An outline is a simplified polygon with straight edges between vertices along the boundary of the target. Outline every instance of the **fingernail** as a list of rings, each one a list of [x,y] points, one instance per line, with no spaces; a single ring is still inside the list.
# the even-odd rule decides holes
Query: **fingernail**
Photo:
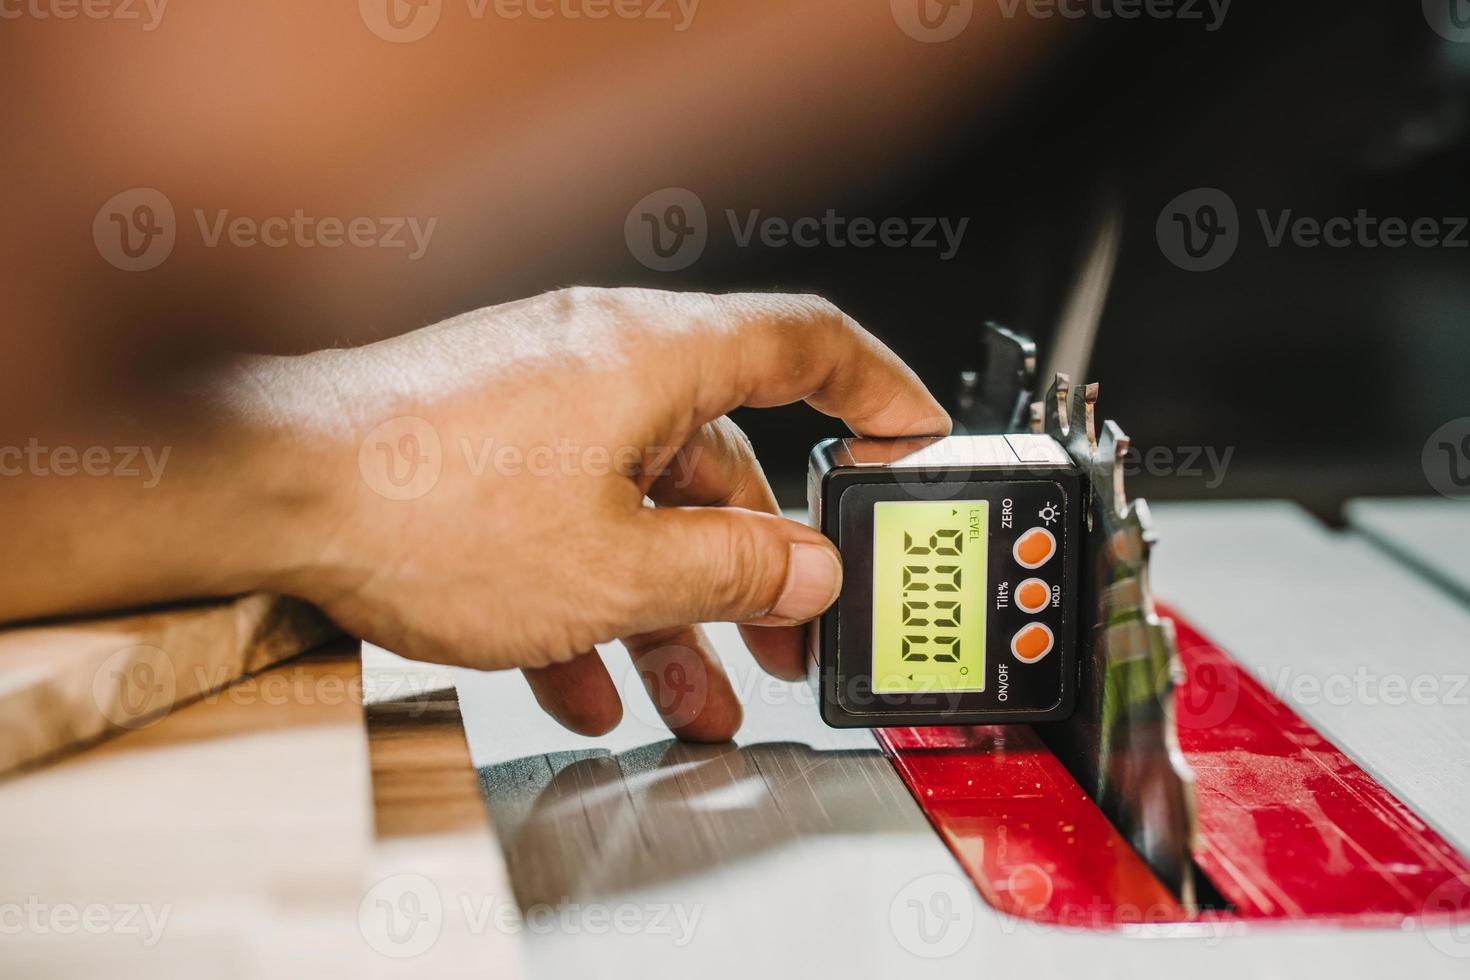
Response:
[[[787,573],[782,591],[769,615],[795,622],[810,619],[820,614],[835,600],[841,587],[842,571],[840,562],[832,549],[819,544],[797,543],[790,546]]]

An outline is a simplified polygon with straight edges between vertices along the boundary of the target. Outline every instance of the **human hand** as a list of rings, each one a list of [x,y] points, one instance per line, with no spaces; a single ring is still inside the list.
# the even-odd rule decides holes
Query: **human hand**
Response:
[[[261,360],[248,374],[282,424],[329,435],[326,464],[309,468],[323,481],[327,510],[301,526],[311,546],[272,586],[311,598],[347,631],[408,657],[486,669],[522,667],[541,706],[573,731],[598,735],[622,716],[618,691],[593,646],[618,638],[624,643],[669,726],[682,738],[723,741],[740,726],[741,707],[699,623],[736,621],[755,660],[778,678],[804,675],[804,623],[827,609],[841,587],[837,550],[818,531],[783,517],[746,437],[725,414],[738,406],[766,407],[803,400],[866,436],[943,435],[950,419],[912,372],[889,350],[828,302],[811,296],[682,294],[641,290],[577,288],[480,311],[361,349]],[[667,696],[676,675],[682,695]],[[362,478],[340,479],[348,466]]]

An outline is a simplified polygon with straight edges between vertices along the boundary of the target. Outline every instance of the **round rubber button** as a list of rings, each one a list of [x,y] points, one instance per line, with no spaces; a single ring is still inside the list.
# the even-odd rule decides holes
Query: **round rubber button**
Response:
[[[1016,588],[1014,594],[1016,605],[1023,611],[1029,614],[1039,613],[1050,604],[1052,595],[1051,590],[1047,583],[1038,578],[1028,578],[1020,583]]]
[[[1028,569],[1035,569],[1046,563],[1055,553],[1057,549],[1056,540],[1053,534],[1045,528],[1036,527],[1025,531],[1017,540],[1013,548],[1013,556],[1017,563]]]
[[[1031,623],[1016,633],[1011,642],[1011,650],[1016,659],[1025,664],[1035,663],[1045,657],[1054,646],[1054,636],[1050,628],[1040,623]]]

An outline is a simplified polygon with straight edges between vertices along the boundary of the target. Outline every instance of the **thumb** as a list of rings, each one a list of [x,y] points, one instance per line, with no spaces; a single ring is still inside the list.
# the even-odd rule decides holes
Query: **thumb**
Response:
[[[689,507],[685,508],[642,508],[635,522],[636,543],[630,550],[638,566],[630,571],[640,612],[635,617],[659,620],[647,630],[673,625],[721,621],[789,626],[815,618],[834,602],[841,588],[842,568],[837,549],[816,530],[782,517],[731,507]]]

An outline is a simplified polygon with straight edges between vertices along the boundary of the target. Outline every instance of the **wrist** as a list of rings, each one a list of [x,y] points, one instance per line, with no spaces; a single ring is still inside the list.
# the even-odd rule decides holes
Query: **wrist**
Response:
[[[230,565],[231,591],[264,590],[297,596],[322,605],[362,584],[343,543],[352,540],[351,524],[357,500],[357,434],[350,413],[341,410],[337,389],[317,354],[294,357],[251,358],[238,366],[224,389],[228,424],[238,439],[225,455],[234,473],[222,477],[238,489],[236,544]]]

